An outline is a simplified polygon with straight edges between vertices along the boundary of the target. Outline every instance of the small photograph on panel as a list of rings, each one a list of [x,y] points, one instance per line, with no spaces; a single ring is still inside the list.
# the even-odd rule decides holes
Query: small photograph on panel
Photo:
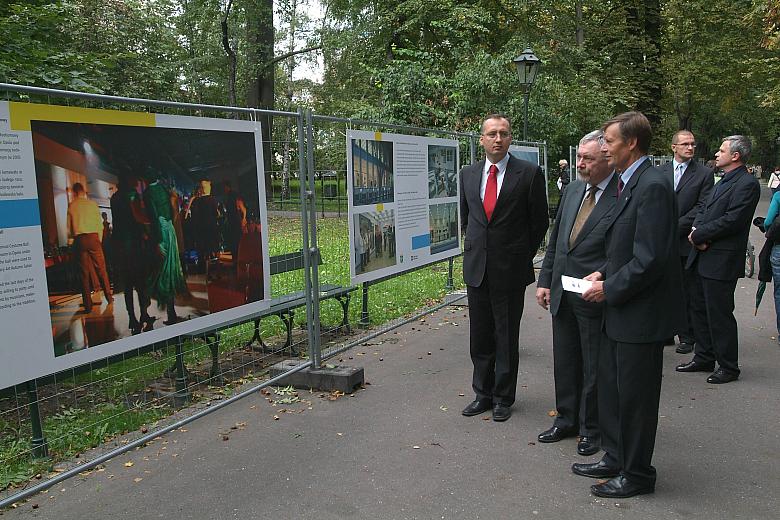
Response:
[[[354,244],[353,249],[355,257],[355,271],[357,275],[396,265],[396,246],[394,209],[380,212],[373,211],[361,213],[354,215]]]
[[[458,212],[457,203],[454,202],[450,203],[431,205],[429,209],[430,235],[430,246],[431,254],[436,254],[458,247]]]
[[[393,173],[393,143],[374,140],[352,139],[353,191],[353,206],[371,205],[390,202],[394,202]]]
[[[457,195],[457,154],[456,148],[452,146],[428,145],[428,186],[430,199],[448,197],[453,197]]]

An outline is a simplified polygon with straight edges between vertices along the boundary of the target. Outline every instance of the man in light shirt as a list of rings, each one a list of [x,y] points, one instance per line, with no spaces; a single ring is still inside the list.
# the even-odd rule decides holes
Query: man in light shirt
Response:
[[[691,286],[691,276],[684,269],[691,251],[691,246],[688,240],[694,218],[705,205],[709,198],[712,191],[714,178],[712,169],[699,164],[693,159],[696,146],[695,136],[689,130],[680,130],[673,135],[671,147],[674,155],[672,162],[664,164],[661,168],[662,173],[673,181],[678,207],[679,219],[678,217],[679,229],[678,237],[680,258],[683,269],[683,294],[688,322],[688,327],[680,332],[679,337],[680,343],[676,349],[676,353],[685,354],[693,352],[694,340],[690,310]],[[665,341],[669,345],[674,344],[674,338]]]
[[[74,183],[72,190],[74,198],[69,205],[67,213],[67,220],[69,237],[73,239],[81,275],[83,305],[85,313],[91,313],[93,305],[90,288],[90,281],[97,279],[103,291],[108,304],[114,303],[101,242],[103,223],[98,205],[94,201],[89,200],[82,184]]]

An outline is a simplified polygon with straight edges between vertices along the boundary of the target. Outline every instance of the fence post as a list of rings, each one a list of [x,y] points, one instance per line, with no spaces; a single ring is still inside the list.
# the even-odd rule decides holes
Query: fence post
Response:
[[[184,356],[181,336],[176,337],[175,358],[175,368],[176,372],[175,379],[175,391],[173,395],[175,406],[181,406],[189,402],[190,395],[188,391],[187,374],[186,368],[184,362]]]
[[[362,282],[362,305],[361,318],[359,324],[364,327],[366,327],[370,324],[369,320],[368,303],[368,294],[369,282]]]
[[[38,396],[36,382],[34,380],[26,382],[32,431],[32,436],[31,444],[33,456],[37,458],[43,458],[48,456],[48,452],[47,443],[43,433],[42,423],[40,415],[40,411],[38,403]]]
[[[314,158],[314,151],[315,145],[314,140],[312,110],[307,108],[306,112],[307,144],[307,175],[309,187],[307,194],[310,205],[310,219],[309,224],[310,228],[309,241],[311,246],[309,251],[312,262],[310,262],[311,274],[312,313],[309,322],[309,327],[312,338],[310,342],[310,349],[312,368],[320,368],[321,362],[321,341],[319,269],[320,261],[320,250],[318,246],[317,233],[316,188],[316,180]]]
[[[445,287],[447,291],[452,291],[454,288],[454,281],[453,272],[454,260],[451,256],[448,260],[448,273],[446,285]]]

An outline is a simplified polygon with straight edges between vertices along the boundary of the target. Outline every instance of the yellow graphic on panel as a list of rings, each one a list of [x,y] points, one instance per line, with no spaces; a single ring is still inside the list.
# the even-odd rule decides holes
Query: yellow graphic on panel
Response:
[[[98,124],[150,127],[156,127],[154,114],[143,112],[127,112],[112,110],[72,107],[29,103],[9,102],[10,126],[12,130],[23,131],[31,131],[30,122],[34,120]]]
[[[376,211],[379,212],[383,212],[384,210],[384,204],[382,203],[380,203],[376,205]]]

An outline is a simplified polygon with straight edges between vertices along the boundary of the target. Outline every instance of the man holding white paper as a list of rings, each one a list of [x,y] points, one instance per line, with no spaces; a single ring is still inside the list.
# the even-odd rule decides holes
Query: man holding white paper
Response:
[[[664,340],[680,332],[686,324],[681,290],[682,276],[678,250],[678,209],[672,184],[647,158],[652,132],[649,120],[640,112],[627,112],[605,122],[602,150],[618,176],[617,199],[605,236],[607,260],[602,268],[587,277],[594,285],[582,295],[586,301],[604,302],[604,328],[607,338],[600,351],[598,382],[601,446],[605,453],[600,461],[588,464],[573,464],[572,471],[576,474],[608,481],[590,486],[594,495],[606,498],[624,498],[655,492],[656,471],[652,464],[661,387],[663,346]]]
[[[593,303],[583,300],[581,295],[592,283],[581,278],[597,270],[606,262],[605,245],[605,231],[615,205],[617,181],[600,149],[601,131],[594,131],[581,138],[577,152],[577,170],[582,180],[572,181],[563,194],[540,273],[536,294],[538,304],[552,313],[555,392],[557,415],[552,427],[538,435],[538,441],[545,443],[557,442],[567,437],[580,436],[576,451],[581,455],[592,455],[599,450],[599,440],[596,380],[597,376],[599,346],[602,340],[603,303]]]

